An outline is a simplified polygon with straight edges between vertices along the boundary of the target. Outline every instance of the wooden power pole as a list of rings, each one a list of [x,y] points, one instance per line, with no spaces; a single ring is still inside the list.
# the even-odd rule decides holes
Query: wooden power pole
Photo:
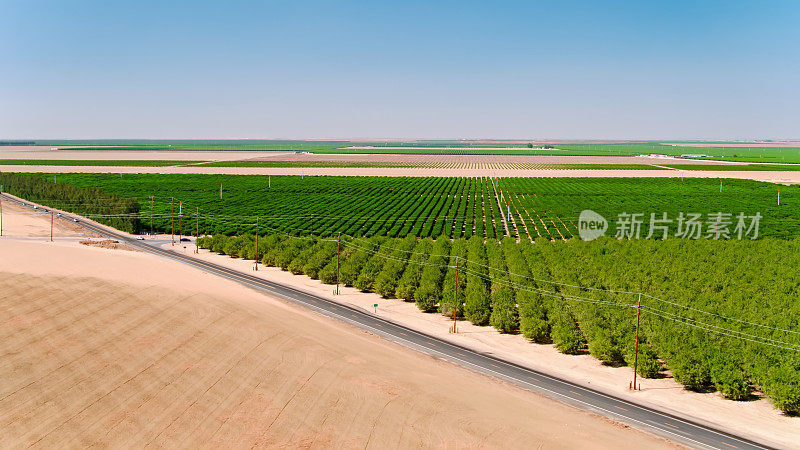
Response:
[[[195,240],[196,246],[195,253],[199,255],[199,245],[198,241],[199,235],[199,207],[197,207],[196,212],[196,231]]]
[[[259,248],[258,242],[259,236],[259,219],[257,216],[256,221],[256,225],[255,246],[255,263],[254,270],[258,271]]]
[[[0,236],[2,236],[2,198],[0,198]],[[0,193],[1,195],[1,190]]]
[[[179,246],[182,238],[182,202],[179,201]]]
[[[175,197],[171,198],[171,243],[173,247],[174,245],[174,198]]]
[[[458,278],[458,269],[459,267],[458,256],[456,256],[456,264],[455,268],[456,270],[454,288],[454,299],[453,322],[453,333],[457,333],[457,300]]]
[[[339,233],[337,239],[337,262],[336,266],[337,272],[336,295],[339,295],[339,286],[340,282],[339,279],[340,269],[339,271],[340,263],[340,239],[341,233]]]
[[[50,238],[50,242],[53,242],[53,232],[54,218],[54,214],[52,210],[51,211],[51,219]]]
[[[640,323],[641,293],[639,293],[636,309],[637,309],[637,315],[636,332],[635,345],[634,366],[633,389],[636,390],[637,388],[637,376],[638,354],[639,328]]]
[[[149,196],[151,197],[150,208],[150,234],[152,237],[153,233],[153,196]]]

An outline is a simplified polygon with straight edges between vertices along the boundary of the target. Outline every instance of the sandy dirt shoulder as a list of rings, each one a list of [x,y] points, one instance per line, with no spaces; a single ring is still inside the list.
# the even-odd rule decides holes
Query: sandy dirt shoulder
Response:
[[[621,443],[638,448],[673,448],[667,441],[399,346],[355,328],[238,285],[234,282],[149,254],[82,246],[65,235],[51,244],[37,235],[0,237],[0,336],[0,430],[0,447],[36,446],[49,447],[139,447],[147,445],[193,447],[484,447],[617,448]],[[49,220],[36,217],[42,230],[48,230]],[[5,218],[10,223],[19,218],[10,213]]]

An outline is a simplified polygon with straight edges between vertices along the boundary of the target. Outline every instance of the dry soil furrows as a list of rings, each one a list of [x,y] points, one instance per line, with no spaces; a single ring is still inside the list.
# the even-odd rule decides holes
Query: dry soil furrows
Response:
[[[541,224],[549,239],[553,240],[554,238],[553,234],[550,232],[550,228],[545,222],[543,218],[542,218],[534,207],[534,200],[531,199],[529,195],[525,194],[520,194],[521,197],[527,199],[530,207],[525,209],[534,213]],[[532,194],[536,197],[536,194]]]
[[[523,215],[518,207],[518,198],[516,194],[506,193],[509,197],[509,204],[511,209],[512,207],[515,216],[519,218],[519,221],[529,241],[533,243],[533,238],[530,233],[527,223]],[[518,232],[517,242],[521,242],[522,237]],[[515,221],[516,224],[516,218]]]
[[[505,210],[503,209],[503,205],[499,203],[498,205],[502,211],[506,211],[504,217],[507,223],[510,219],[510,221],[515,233],[514,235],[517,243],[521,241],[522,237],[518,228],[523,227],[530,240],[530,236],[527,232],[527,225],[526,227],[523,220],[521,220],[522,224],[521,226],[518,225],[518,219],[522,219],[520,214],[518,218],[517,206],[513,204],[513,198],[508,190],[504,191],[503,192],[501,184],[502,178],[497,178],[497,188],[501,193],[501,197],[505,203]],[[512,213],[512,206],[514,211],[516,213]]]
[[[529,208],[526,208],[522,201],[525,198],[515,193],[514,195],[515,203],[518,203],[521,211],[524,212],[528,219],[527,222],[524,217],[520,214],[522,218],[523,224],[525,224],[525,228],[531,241],[531,243],[536,238],[529,232],[528,223],[533,226],[535,232],[538,237],[542,236],[535,221],[530,214]]]
[[[505,236],[510,236],[510,232],[509,228],[508,219],[500,199],[501,195],[495,183],[495,178],[490,178],[492,188],[491,193],[493,203],[497,205],[499,210],[499,214],[503,224],[503,229],[505,233]]]
[[[599,418],[410,351],[333,322],[261,300],[217,297],[188,290],[176,291],[144,284],[136,286],[92,278],[37,276],[0,272],[0,325],[0,430],[0,447],[142,447],[147,446],[290,447],[331,446],[380,448],[433,446],[442,447],[540,445],[574,446],[631,439],[641,447],[662,447],[666,442],[610,424]],[[72,250],[85,255],[108,255],[108,250],[81,248]]]

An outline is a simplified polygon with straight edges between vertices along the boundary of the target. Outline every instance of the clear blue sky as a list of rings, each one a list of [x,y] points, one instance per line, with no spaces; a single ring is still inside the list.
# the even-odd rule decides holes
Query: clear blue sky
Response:
[[[20,1],[0,0],[0,138],[490,138],[707,139],[800,138],[800,1],[728,1],[364,1]]]

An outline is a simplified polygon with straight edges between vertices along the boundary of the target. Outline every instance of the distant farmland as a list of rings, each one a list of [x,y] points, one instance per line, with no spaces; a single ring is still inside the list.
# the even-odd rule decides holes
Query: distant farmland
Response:
[[[85,140],[81,141],[37,141],[36,145],[65,146],[79,146],[78,150],[91,150],[102,144],[106,150],[128,151],[141,150],[164,151],[282,151],[320,153],[365,154],[406,154],[543,155],[628,156],[653,153],[679,157],[683,155],[704,155],[708,158],[734,161],[772,163],[800,163],[800,145],[793,147],[773,147],[758,143],[747,146],[728,147],[724,142],[712,147],[704,143],[675,145],[652,141],[634,142],[588,143],[543,143],[515,141],[415,141],[389,142],[340,141],[212,140],[208,141],[188,140],[162,141],[122,140]]]

